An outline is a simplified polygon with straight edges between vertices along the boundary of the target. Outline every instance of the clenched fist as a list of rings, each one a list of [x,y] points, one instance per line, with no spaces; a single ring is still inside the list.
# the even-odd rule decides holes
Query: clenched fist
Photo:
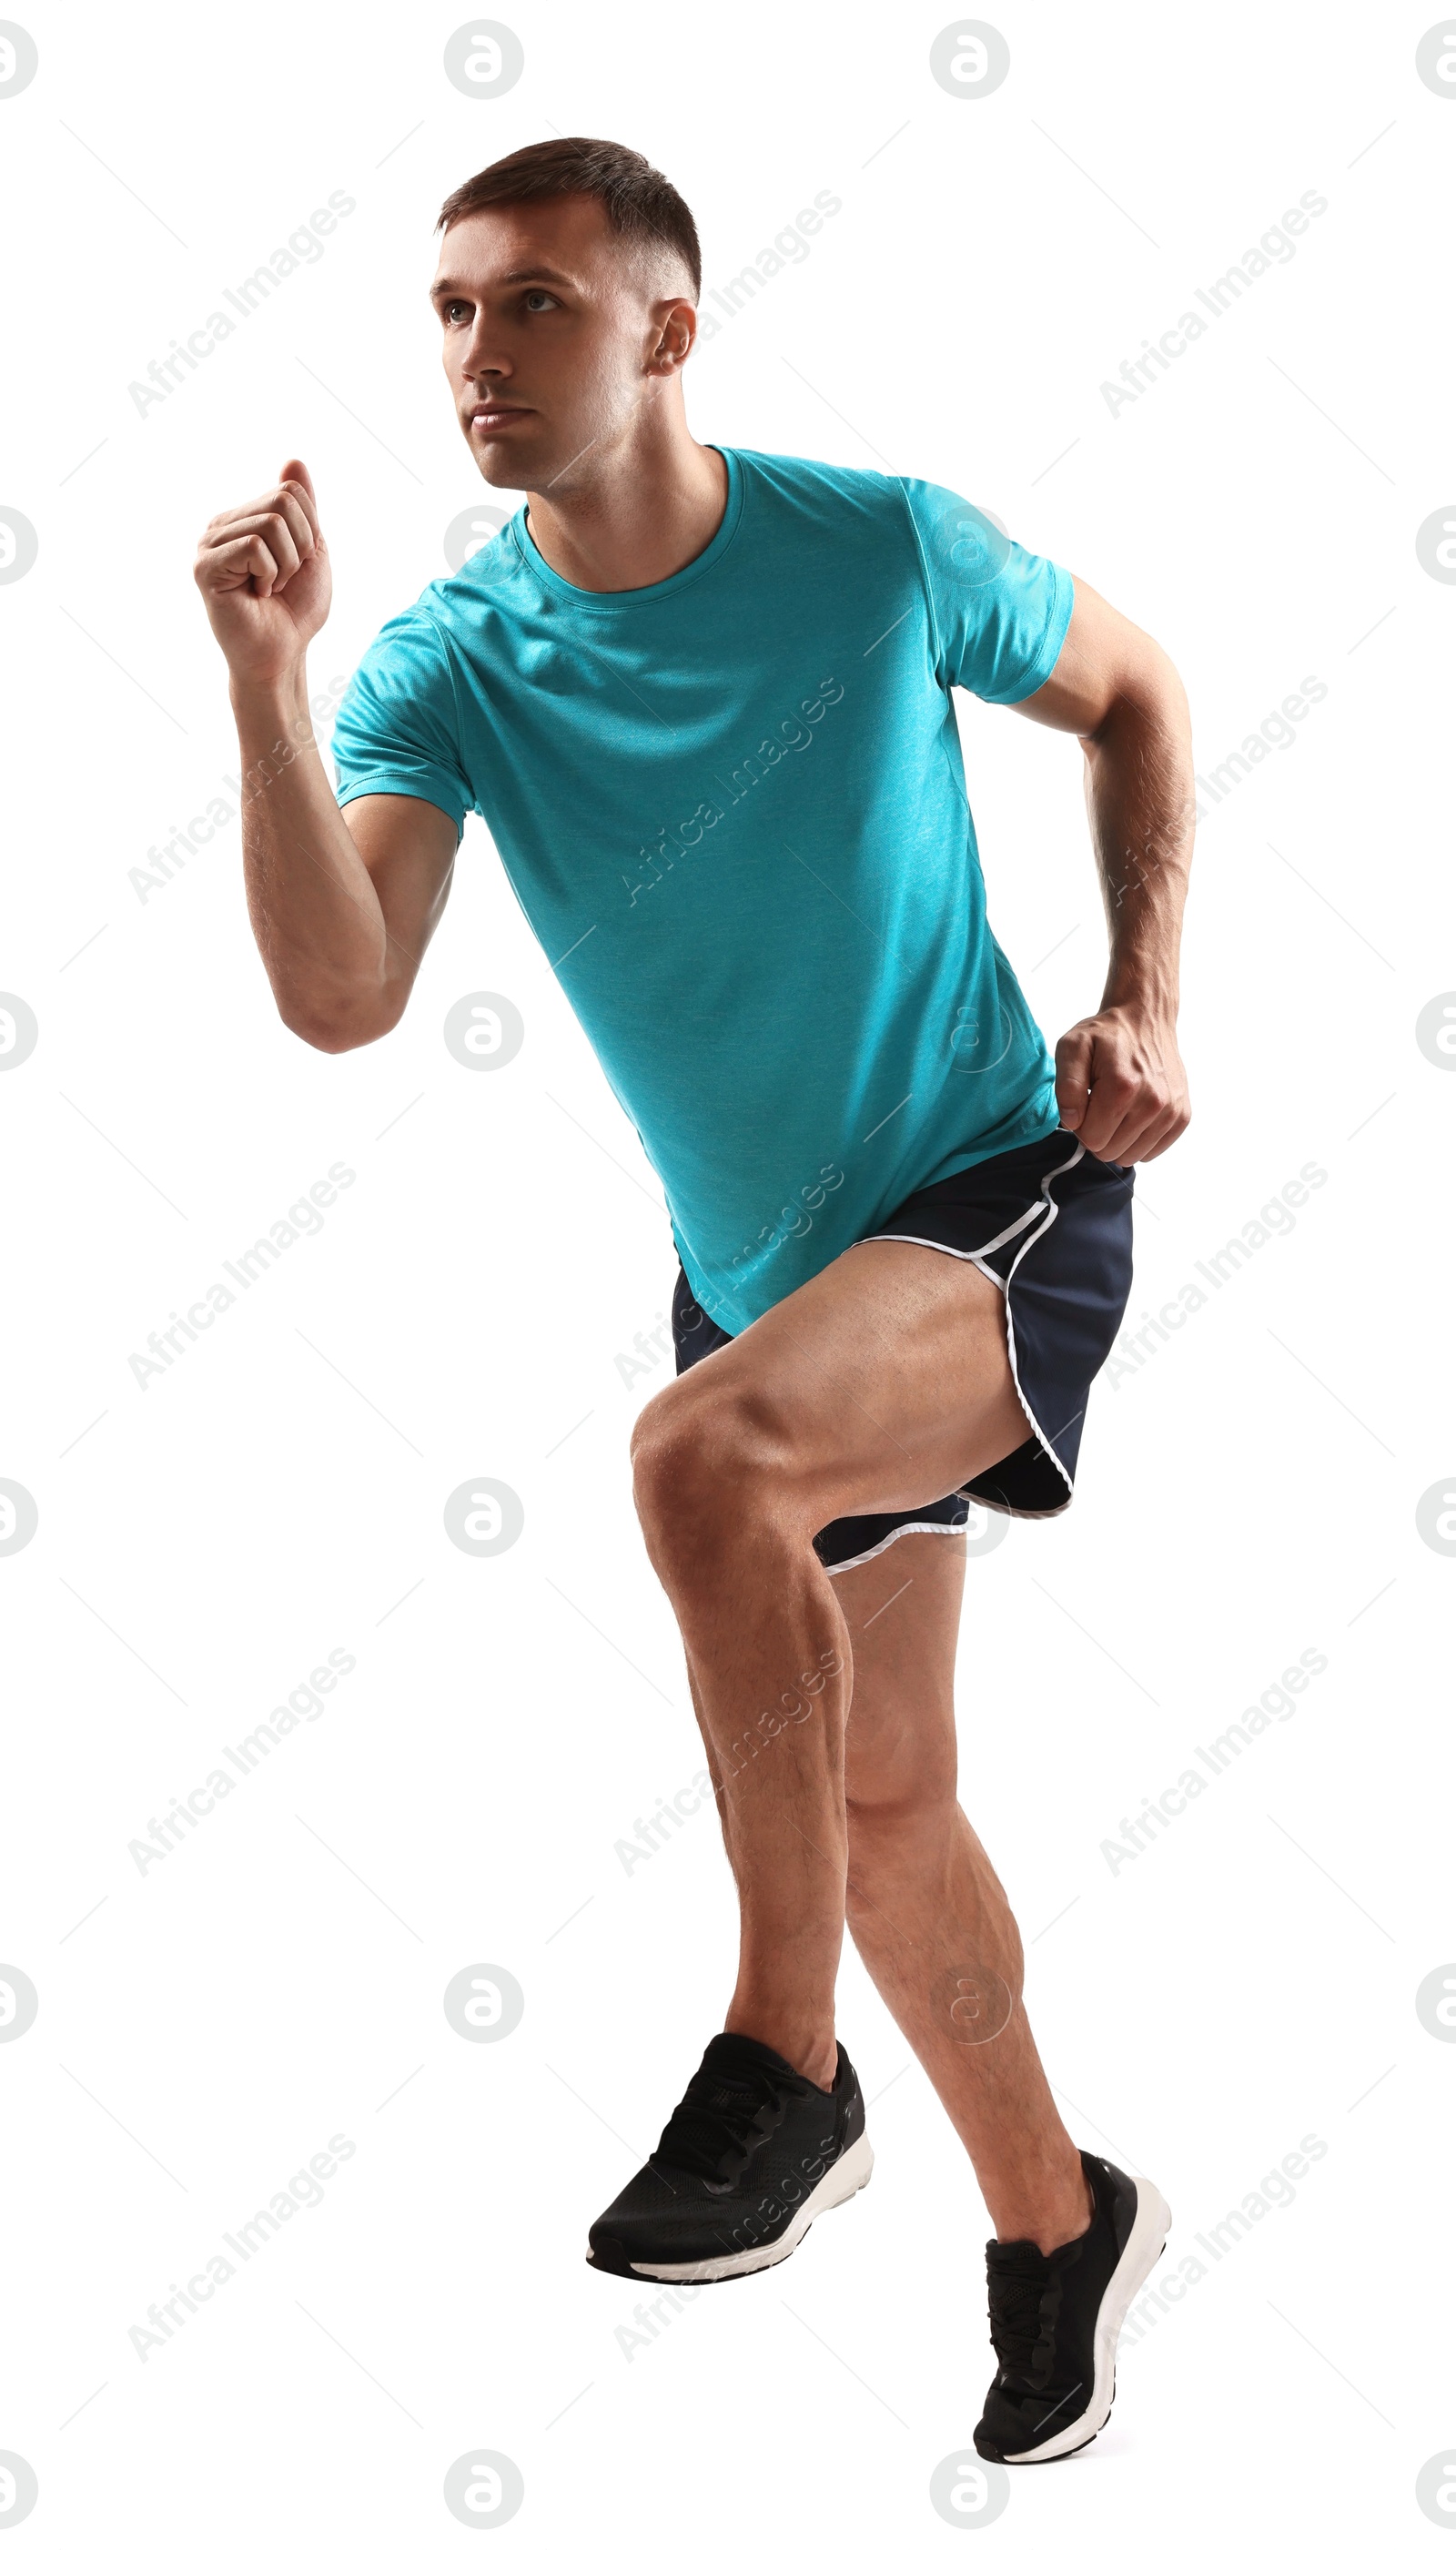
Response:
[[[285,461],[277,484],[249,503],[224,511],[210,521],[200,542],[194,573],[215,635],[237,685],[263,686],[288,678],[302,666],[308,643],[328,619],[332,588],[328,551],[319,525],[317,503],[309,472],[302,460]]]
[[[1075,1130],[1087,1151],[1108,1163],[1126,1166],[1155,1159],[1180,1137],[1191,1118],[1187,1078],[1180,1054],[1171,1011],[1122,1002],[1110,1004],[1066,1032],[1055,1046],[1056,1086],[1061,1128]]]

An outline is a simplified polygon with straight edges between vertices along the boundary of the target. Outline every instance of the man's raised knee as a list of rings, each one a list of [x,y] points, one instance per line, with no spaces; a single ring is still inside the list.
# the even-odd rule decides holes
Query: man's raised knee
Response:
[[[728,1384],[678,1395],[667,1389],[641,1413],[631,1438],[633,1494],[645,1537],[653,1554],[666,1554],[681,1544],[689,1547],[751,1513],[773,1481],[785,1482],[793,1470],[781,1430],[761,1396]]]

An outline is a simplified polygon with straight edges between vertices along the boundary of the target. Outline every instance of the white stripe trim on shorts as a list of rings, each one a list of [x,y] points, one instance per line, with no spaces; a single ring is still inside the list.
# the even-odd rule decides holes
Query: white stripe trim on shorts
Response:
[[[975,1250],[963,1251],[922,1235],[887,1231],[869,1234],[857,1244],[867,1244],[870,1239],[908,1240],[972,1264],[1000,1289],[1005,1297],[1008,1351],[1014,1385],[1037,1443],[1063,1477],[1070,1503],[1075,1493],[1073,1479],[1043,1430],[1021,1387],[1018,1366],[1011,1298],[1011,1283],[1027,1252],[1057,1220],[1059,1208],[1049,1191],[1053,1179],[1076,1166],[1086,1152],[1079,1140],[1071,1156],[1048,1171],[1040,1181],[1041,1198],[994,1240]],[[982,1261],[1039,1217],[1038,1225],[1021,1243],[1004,1280]],[[908,1524],[901,1529],[960,1530],[962,1526]],[[990,1511],[1004,1512],[1009,1510],[989,1500],[972,1499]],[[898,1532],[890,1534],[878,1547],[888,1547]],[[864,1553],[865,1558],[879,1553],[874,1550]],[[860,1563],[853,1559],[840,1566]]]
[[[851,1245],[868,1244],[873,1240],[895,1240],[908,1244],[922,1245],[942,1253],[949,1254],[961,1261],[974,1265],[999,1291],[1005,1292],[1005,1280],[983,1261],[982,1251],[958,1251],[943,1243],[928,1239],[917,1234],[887,1231],[867,1235],[864,1239]]]
[[[1078,1141],[1071,1157],[1046,1173],[1041,1182],[1041,1192],[1049,1210],[1040,1225],[1023,1242],[1008,1272],[1005,1290],[1009,1357],[1015,1386],[1037,1440],[1046,1456],[1052,1460],[1065,1482],[1070,1502],[1075,1492],[1072,1478],[1050,1440],[1045,1435],[1022,1390],[1018,1369],[1011,1296],[1011,1285],[1017,1271],[1029,1249],[1051,1226],[1058,1215],[1059,1208],[1049,1191],[1053,1179],[1076,1166],[1085,1154],[1083,1145]]]
[[[866,1244],[869,1239],[904,1239],[934,1248],[963,1260],[979,1264],[1020,1233],[1028,1223],[1042,1215],[1044,1207],[1051,1201],[1045,1196],[1043,1183],[1043,1196],[988,1243],[969,1251],[956,1250],[946,1243],[925,1239],[917,1234],[888,1231],[866,1234],[864,1239],[853,1244]],[[981,1269],[1004,1290],[1003,1281],[986,1265]]]
[[[826,1567],[825,1572],[830,1575],[847,1571],[881,1554],[902,1537],[912,1533],[929,1533],[960,1537],[966,1529],[965,1523],[938,1523],[922,1520],[909,1520],[898,1525],[871,1548]]]

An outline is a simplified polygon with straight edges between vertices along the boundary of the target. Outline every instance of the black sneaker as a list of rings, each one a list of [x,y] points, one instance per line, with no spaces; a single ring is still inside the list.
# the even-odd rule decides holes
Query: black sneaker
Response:
[[[1044,2256],[1033,2241],[986,2242],[991,2334],[1000,2367],[974,2434],[975,2449],[989,2463],[1036,2463],[1065,2457],[1089,2442],[1109,2419],[1115,2392],[1115,2349],[1125,2311],[1164,2248],[1172,2217],[1166,2202],[1149,2180],[1129,2176],[1106,2159],[1080,2153],[1094,2208],[1093,2222],[1081,2237]]]
[[[590,2229],[587,2259],[598,2270],[640,2281],[714,2282],[775,2266],[791,2254],[818,2215],[847,2200],[867,2182],[873,2165],[858,2078],[841,2044],[833,2089],[822,2091],[773,2050],[741,2034],[721,2033],[713,2039],[649,2160]]]

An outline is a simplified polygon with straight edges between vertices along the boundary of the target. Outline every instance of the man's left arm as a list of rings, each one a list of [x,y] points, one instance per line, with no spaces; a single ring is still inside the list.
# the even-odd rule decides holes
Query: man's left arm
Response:
[[[1030,719],[1079,737],[1086,759],[1085,792],[1109,925],[1110,962],[1101,1009],[1059,1038],[1055,1059],[1060,1122],[1096,1156],[1120,1166],[1154,1159],[1177,1139],[1191,1119],[1187,1081],[1177,1043],[1180,933],[1194,835],[1193,766],[1188,702],[1177,671],[1158,645],[1080,579],[1074,579],[1074,609],[1055,668],[1045,684],[1016,707]]]

